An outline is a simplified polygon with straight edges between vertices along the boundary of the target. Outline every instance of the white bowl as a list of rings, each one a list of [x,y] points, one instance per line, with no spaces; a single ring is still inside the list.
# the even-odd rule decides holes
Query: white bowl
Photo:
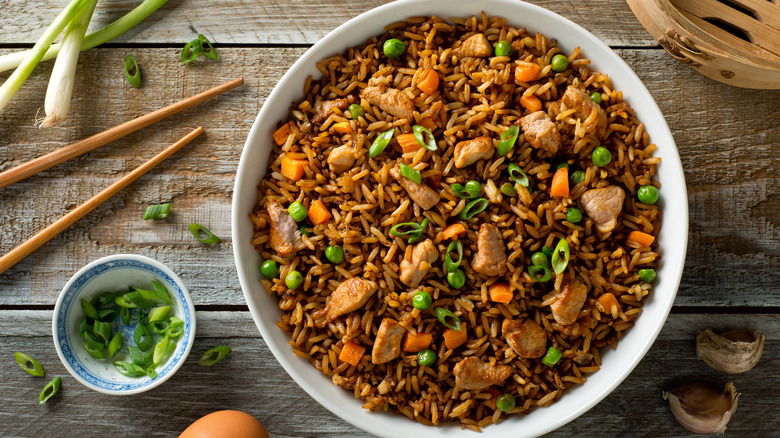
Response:
[[[114,395],[128,395],[140,393],[156,387],[172,376],[186,360],[194,341],[196,327],[194,306],[187,288],[176,274],[160,262],[144,256],[125,254],[105,257],[92,262],[78,271],[63,288],[55,306],[52,324],[54,343],[60,359],[70,374],[87,387],[102,393]],[[111,363],[115,360],[130,360],[118,358],[101,360],[93,358],[83,347],[79,334],[79,324],[84,316],[80,303],[81,298],[89,300],[100,292],[126,290],[131,285],[151,288],[151,280],[160,281],[166,286],[174,303],[170,315],[178,317],[184,321],[183,333],[176,341],[178,345],[167,361],[156,368],[156,377],[128,377],[118,372]],[[122,325],[124,345],[128,345],[137,322],[134,318],[129,325]]]
[[[635,325],[619,342],[616,350],[604,352],[602,369],[590,376],[585,384],[567,390],[560,400],[545,408],[533,410],[528,416],[516,416],[484,429],[483,437],[507,437],[536,436],[556,429],[576,418],[598,403],[620,384],[647,352],[664,324],[675,297],[682,273],[687,243],[688,207],[684,175],[676,146],[663,116],[647,89],[622,59],[596,37],[572,22],[540,7],[513,0],[403,0],[378,7],[350,20],[327,35],[304,54],[282,78],[266,100],[250,131],[238,167],[232,207],[232,222],[234,252],[239,279],[252,315],[266,343],[290,376],[317,401],[336,415],[364,430],[379,436],[474,437],[474,432],[462,430],[458,422],[438,427],[430,427],[416,423],[397,413],[373,413],[361,407],[362,402],[338,386],[304,359],[295,356],[289,344],[289,334],[276,327],[280,315],[275,298],[270,297],[259,281],[258,264],[261,258],[250,242],[254,230],[248,215],[257,202],[257,187],[266,170],[276,123],[287,117],[290,103],[302,99],[302,87],[307,76],[322,77],[315,66],[316,62],[383,33],[386,25],[412,16],[435,15],[445,18],[478,15],[484,10],[488,15],[505,17],[513,26],[526,26],[530,32],[540,32],[556,40],[565,53],[580,45],[584,56],[590,59],[594,70],[609,74],[615,87],[622,91],[658,147],[656,155],[662,158],[657,177],[663,185],[660,205],[664,215],[658,241],[662,256],[654,287]]]

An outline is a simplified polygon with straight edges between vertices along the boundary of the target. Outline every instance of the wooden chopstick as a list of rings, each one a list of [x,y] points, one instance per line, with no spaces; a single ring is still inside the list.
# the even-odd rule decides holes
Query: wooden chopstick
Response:
[[[204,132],[202,127],[198,127],[148,161],[109,186],[79,206],[0,258],[0,274],[1,274],[64,230],[143,175],[195,138]]]
[[[92,150],[170,116],[232,89],[244,83],[243,78],[238,78],[178,102],[109,129],[82,140],[49,153],[25,163],[0,173],[0,188],[2,188]]]

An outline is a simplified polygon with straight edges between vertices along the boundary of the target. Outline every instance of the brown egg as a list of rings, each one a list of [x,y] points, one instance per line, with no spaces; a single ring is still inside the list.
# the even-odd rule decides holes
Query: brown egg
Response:
[[[207,415],[199,419],[190,425],[178,438],[269,438],[268,433],[259,421],[252,416],[243,412],[234,410],[222,410]]]

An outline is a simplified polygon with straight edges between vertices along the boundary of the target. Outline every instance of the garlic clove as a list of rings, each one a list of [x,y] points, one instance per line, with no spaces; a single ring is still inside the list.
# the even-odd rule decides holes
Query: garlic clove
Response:
[[[764,336],[753,330],[745,329],[731,331],[719,335],[708,329],[697,336],[697,357],[713,368],[717,370],[729,373],[742,373],[754,367],[758,362],[762,354],[764,342]]]
[[[671,411],[680,424],[694,433],[724,433],[727,425],[737,407],[737,400],[739,395],[730,381],[724,388],[708,383],[697,383],[687,384],[670,391],[664,393],[663,397],[669,401]]]

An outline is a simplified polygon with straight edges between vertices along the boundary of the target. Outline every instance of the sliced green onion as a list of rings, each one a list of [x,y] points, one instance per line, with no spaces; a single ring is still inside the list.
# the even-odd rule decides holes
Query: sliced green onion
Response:
[[[522,185],[520,186],[529,187],[530,183],[528,176],[525,173],[520,167],[520,166],[514,163],[510,163],[507,168],[510,178],[516,183]]]
[[[139,309],[137,315],[137,322],[140,323],[145,323],[144,320],[145,319],[147,318],[147,314],[143,309]]]
[[[111,338],[112,324],[103,322],[96,320],[93,326],[93,333],[98,341],[102,342],[106,346],[107,346]]]
[[[169,306],[163,306],[152,308],[149,313],[148,319],[149,323],[163,320],[168,314],[172,306],[168,305]]]
[[[145,372],[148,377],[153,379],[154,378],[157,376],[157,373],[154,367],[152,365],[145,370]]]
[[[156,280],[152,280],[152,282],[154,289],[157,294],[158,299],[163,301],[170,305],[174,304],[171,298],[168,290],[162,282]]]
[[[45,376],[45,372],[42,366],[35,360],[29,356],[25,354],[17,351],[14,355],[17,362],[21,368],[30,374],[34,376],[41,377]]]
[[[145,366],[146,361],[143,353],[138,346],[133,345],[129,345],[127,348],[132,362],[133,363],[140,366]]]
[[[465,208],[458,213],[458,218],[465,220],[469,220],[486,209],[489,204],[488,200],[484,198],[479,198],[473,201],[472,201],[465,206]]]
[[[119,312],[113,309],[107,308],[102,309],[98,310],[98,320],[104,322],[112,322],[119,316]]]
[[[97,311],[95,308],[90,302],[82,298],[81,301],[81,305],[82,309],[87,317],[94,320],[99,318],[98,317]]]
[[[394,133],[394,128],[392,128],[386,131],[385,131],[376,137],[369,149],[369,158],[373,158],[381,154],[385,149],[393,137]]]
[[[183,327],[181,326],[170,326],[166,334],[169,338],[173,339],[177,338],[183,334]]]
[[[403,163],[399,163],[400,171],[401,171],[401,175],[413,181],[418,184],[421,184],[422,180],[421,179],[421,175],[419,171]]]
[[[184,321],[181,319],[175,316],[171,316],[170,319],[170,327],[172,328],[179,327],[183,327]]]
[[[551,259],[553,254],[553,248],[550,247],[546,245],[544,245],[541,251],[542,253],[548,257],[548,259]]]
[[[563,272],[566,268],[568,264],[570,255],[569,252],[569,247],[568,243],[565,238],[561,238],[555,248],[551,258],[551,263],[553,270],[555,274],[559,274]]]
[[[109,359],[113,358],[118,351],[122,348],[123,344],[123,340],[121,331],[118,331],[111,340],[108,345],[108,357]]]
[[[225,345],[221,345],[213,348],[205,352],[199,360],[199,365],[204,366],[211,366],[221,361],[231,352],[231,348]]]
[[[158,335],[163,336],[167,334],[169,329],[170,329],[170,325],[168,321],[162,320],[152,321],[147,324],[150,330]]]
[[[542,265],[533,265],[528,267],[528,271],[531,276],[535,281],[540,282],[544,282],[549,281],[552,277],[552,273],[550,269],[546,266]]]
[[[174,351],[176,347],[176,343],[170,340],[168,336],[163,336],[157,343],[154,348],[153,361],[154,364],[160,364]]]
[[[202,34],[198,34],[198,38],[201,42],[202,48],[202,54],[213,60],[218,60],[218,55],[216,50],[213,46],[211,42]],[[208,50],[209,51],[205,50],[205,46],[208,46]]]
[[[459,319],[455,314],[448,310],[437,306],[434,310],[434,314],[439,321],[445,326],[460,333],[461,329],[461,323]],[[447,318],[453,319],[451,323],[447,321]]]
[[[171,208],[172,203],[165,203],[147,207],[146,211],[143,217],[143,220],[147,220],[162,219],[166,218],[170,214]]]
[[[188,227],[191,233],[195,238],[203,243],[208,244],[213,244],[221,242],[220,238],[215,235],[210,231],[206,228],[196,223],[192,223]],[[201,233],[206,233],[206,238],[201,237]]]
[[[130,308],[128,307],[122,307],[120,310],[120,316],[124,324],[130,324],[131,318]]]
[[[132,377],[136,377],[146,375],[146,371],[140,366],[134,363],[130,363],[122,361],[114,361],[113,364],[117,371],[126,376]]]
[[[154,337],[149,330],[144,324],[138,323],[134,331],[133,336],[134,341],[141,351],[148,351],[153,345],[154,341]]]
[[[84,337],[86,332],[90,330],[91,330],[92,324],[91,320],[88,318],[83,318],[80,322],[79,337]]]
[[[99,359],[105,359],[104,349],[105,345],[95,337],[90,331],[85,333],[85,339],[83,345],[86,351],[93,357]]]
[[[499,191],[503,194],[510,197],[513,197],[517,195],[517,191],[515,188],[514,184],[509,182],[504,182],[500,187]]]
[[[549,347],[547,353],[542,359],[542,364],[552,367],[561,359],[562,355],[561,351],[554,347]]]
[[[412,128],[415,139],[419,145],[431,151],[437,151],[437,145],[433,133],[428,129],[423,126],[419,125],[414,125]]]
[[[500,141],[497,147],[497,151],[500,158],[506,155],[514,148],[516,140],[518,136],[519,132],[519,125],[514,125],[502,134],[500,138]]]
[[[408,243],[413,244],[420,240],[428,225],[429,220],[425,217],[420,225],[414,222],[407,222],[398,224],[392,227],[390,231],[391,235],[398,237],[408,236]],[[398,230],[403,227],[408,227],[410,230]]]
[[[39,396],[39,404],[44,404],[53,396],[57,393],[60,387],[61,381],[61,377],[56,377],[46,385],[41,392]]]
[[[124,62],[124,71],[127,79],[131,86],[135,88],[139,88],[141,84],[141,74],[140,69],[136,60],[132,54],[129,54]],[[147,219],[145,215],[144,219]]]
[[[99,309],[106,305],[111,304],[114,302],[115,293],[106,291],[95,296],[90,300],[90,304],[97,309]]]
[[[154,365],[153,358],[154,348],[150,348],[143,358],[144,359],[142,367],[144,368],[153,367]]]
[[[445,254],[445,268],[447,272],[455,271],[460,265],[462,261],[463,257],[463,246],[460,240],[456,239],[449,244],[447,250]],[[453,261],[450,255],[453,251],[457,252],[458,256],[457,261]]]
[[[135,290],[115,299],[116,304],[122,307],[136,307],[147,308],[154,307],[155,303],[149,298],[157,295],[155,294],[144,294],[141,292],[149,292],[151,291]],[[127,303],[128,302],[132,303],[132,305],[128,306]],[[123,298],[123,300],[119,300],[119,298]]]
[[[482,191],[482,187],[480,183],[472,180],[466,183],[465,186],[456,183],[450,185],[453,191],[459,198],[468,199],[473,199],[479,197]]]

